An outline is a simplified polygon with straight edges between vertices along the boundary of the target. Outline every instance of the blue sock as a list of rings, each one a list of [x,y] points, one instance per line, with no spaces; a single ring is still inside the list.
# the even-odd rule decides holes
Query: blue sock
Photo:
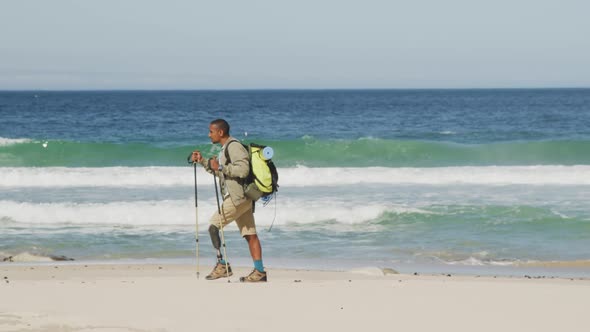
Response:
[[[226,265],[226,261],[223,259],[222,259],[217,262],[221,263],[219,264]]]
[[[254,265],[255,269],[259,271],[260,272],[264,272],[263,264],[262,260],[254,260]]]

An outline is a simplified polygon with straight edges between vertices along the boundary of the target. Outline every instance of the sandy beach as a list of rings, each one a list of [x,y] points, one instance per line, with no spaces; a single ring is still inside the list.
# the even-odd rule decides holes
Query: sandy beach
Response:
[[[590,324],[586,314],[590,299],[590,280],[562,278],[524,278],[435,275],[404,275],[372,268],[346,272],[268,269],[270,282],[263,284],[243,284],[238,282],[239,277],[249,272],[248,268],[237,268],[229,283],[226,278],[208,282],[204,277],[210,267],[202,267],[200,279],[196,278],[195,267],[186,265],[81,265],[77,264],[41,265],[5,265],[0,266],[0,331],[301,331],[354,331],[374,329],[388,331],[588,331]]]

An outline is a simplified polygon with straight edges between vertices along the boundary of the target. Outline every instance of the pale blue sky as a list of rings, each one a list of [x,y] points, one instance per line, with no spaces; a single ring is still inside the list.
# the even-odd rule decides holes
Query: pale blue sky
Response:
[[[76,0],[0,0],[0,89],[220,89],[297,88],[474,88],[497,87],[590,87],[590,0],[502,0],[391,1],[368,0],[361,1],[305,0],[291,1],[269,0],[227,1]]]

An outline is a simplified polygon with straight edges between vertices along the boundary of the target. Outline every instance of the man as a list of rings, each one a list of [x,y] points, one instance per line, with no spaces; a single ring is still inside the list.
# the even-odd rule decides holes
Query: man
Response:
[[[212,280],[233,275],[229,263],[225,261],[221,253],[221,243],[219,235],[220,228],[225,226],[235,220],[241,234],[247,241],[251,256],[254,262],[254,269],[248,276],[239,278],[243,282],[267,282],[267,275],[262,264],[262,252],[260,242],[256,232],[255,222],[253,212],[253,202],[244,195],[243,183],[250,172],[250,162],[248,152],[239,141],[232,144],[236,139],[230,136],[230,127],[226,120],[218,119],[211,122],[209,126],[209,137],[212,143],[222,145],[222,150],[219,155],[219,160],[215,157],[208,159],[203,157],[198,150],[194,151],[192,156],[193,162],[198,162],[210,173],[215,172],[219,177],[220,184],[223,201],[220,214],[216,212],[211,218],[209,230],[213,246],[217,251],[217,263],[213,270],[205,279]],[[226,150],[230,160],[226,160]]]

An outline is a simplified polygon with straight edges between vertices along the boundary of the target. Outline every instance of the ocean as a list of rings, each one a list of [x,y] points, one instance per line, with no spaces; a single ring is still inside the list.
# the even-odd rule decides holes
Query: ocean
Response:
[[[195,264],[195,213],[193,169],[185,159],[194,148],[209,156],[217,154],[220,148],[209,143],[208,122],[220,117],[229,121],[232,135],[245,142],[254,142],[272,146],[280,177],[277,197],[266,206],[257,205],[255,216],[267,268],[301,268],[345,270],[369,267],[391,268],[401,272],[567,276],[590,276],[590,89],[493,89],[489,90],[312,90],[226,91],[95,91],[65,92],[37,91],[0,92],[0,258],[12,256],[19,262],[46,261],[51,256],[65,256],[79,262],[109,263],[147,262]],[[207,230],[209,218],[217,209],[212,175],[197,169],[201,264],[215,264]],[[233,223],[225,229],[228,257],[235,265],[251,265],[247,247]]]

